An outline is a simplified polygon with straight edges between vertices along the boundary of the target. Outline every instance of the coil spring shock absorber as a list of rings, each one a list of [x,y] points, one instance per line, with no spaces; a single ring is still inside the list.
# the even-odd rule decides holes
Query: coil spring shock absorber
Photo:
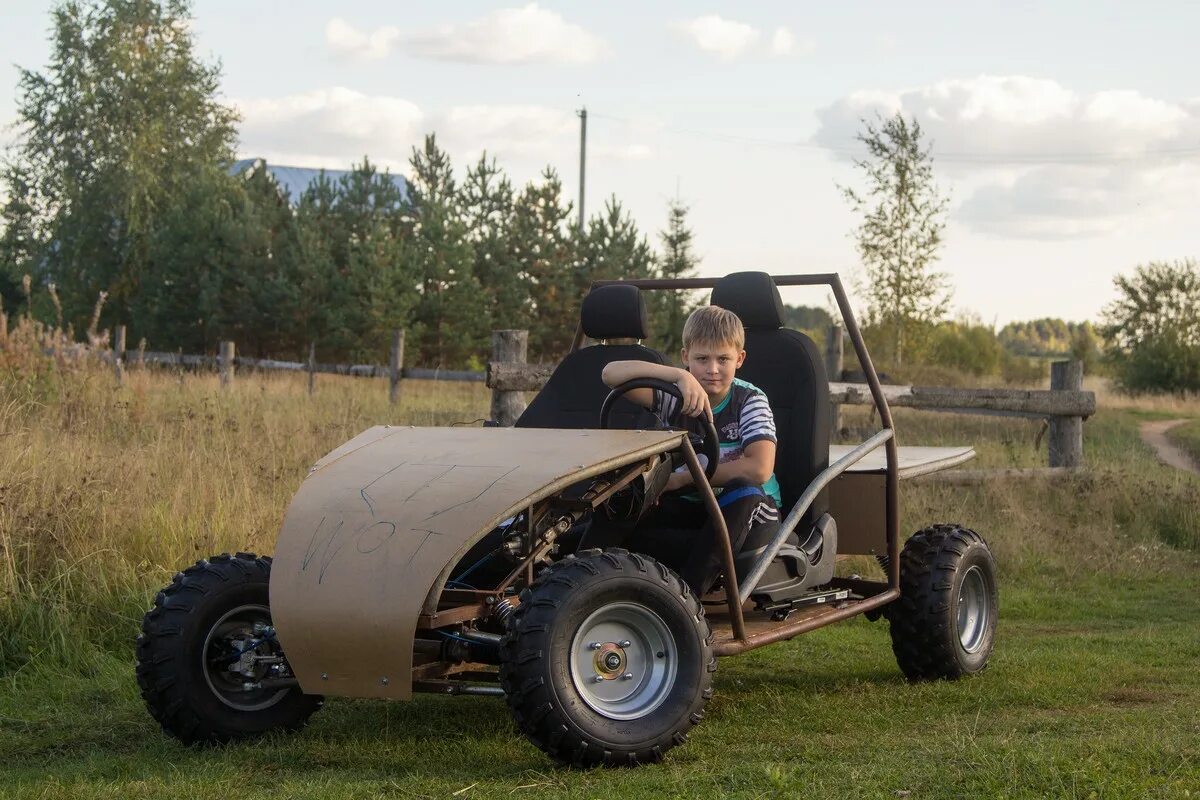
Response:
[[[504,628],[507,629],[508,622],[515,610],[515,605],[511,602],[510,598],[500,598],[493,608],[491,616]]]

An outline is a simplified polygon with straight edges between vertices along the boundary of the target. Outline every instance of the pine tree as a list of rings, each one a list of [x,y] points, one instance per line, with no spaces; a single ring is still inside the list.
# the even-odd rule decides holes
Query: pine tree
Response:
[[[301,258],[296,215],[283,188],[276,183],[265,163],[241,179],[246,208],[238,226],[237,258],[231,259],[229,279],[236,290],[223,305],[222,312],[228,316],[225,337],[233,338],[245,352],[261,357],[290,355],[298,357],[305,353],[306,333],[297,326]]]
[[[658,262],[657,277],[665,279],[677,279],[694,277],[700,260],[692,251],[693,234],[687,223],[688,206],[677,199],[668,203],[668,226],[658,234],[662,249]],[[684,291],[660,291],[649,293],[655,345],[670,359],[675,359],[682,348],[682,329],[687,317],[696,306],[693,293]]]
[[[528,183],[516,199],[509,248],[519,270],[518,277],[528,292],[526,326],[529,331],[529,356],[533,361],[553,361],[562,357],[570,345],[579,320],[580,284],[577,274],[576,244],[571,234],[572,204],[563,201],[561,180],[553,169],[547,168],[542,174],[541,183]]]
[[[630,279],[654,277],[656,266],[655,256],[645,235],[638,230],[636,224],[614,195],[606,201],[603,211],[589,220],[586,233],[578,243],[579,252],[578,267],[574,274],[574,286],[572,296],[572,307],[577,318],[582,299],[594,281],[606,279]],[[663,332],[652,327],[648,338],[659,337]],[[652,325],[656,320],[651,316]]]
[[[639,231],[636,224],[614,195],[609,197],[602,212],[589,220],[581,248],[580,267],[578,273],[581,285],[586,289],[594,280],[624,278],[646,278],[654,276],[655,256],[645,235]]]
[[[316,341],[324,357],[374,361],[386,357],[390,331],[406,326],[418,299],[415,287],[417,275],[404,241],[411,236],[412,212],[399,188],[387,173],[378,171],[367,158],[335,183],[322,173],[307,187],[296,212],[299,250],[297,319],[302,320],[295,345],[303,353],[310,341]]]
[[[487,335],[487,317],[479,312],[486,305],[484,292],[472,273],[474,254],[463,220],[461,201],[448,155],[438,147],[433,134],[426,136],[423,148],[414,148],[411,160],[410,196],[411,208],[416,218],[411,235],[405,244],[405,258],[414,270],[419,286],[419,296],[413,316],[421,362],[432,366],[449,367],[465,365],[471,356],[482,352]]]
[[[530,299],[528,287],[522,279],[521,266],[510,241],[513,235],[515,199],[511,183],[493,159],[489,160],[485,152],[468,171],[461,190],[463,221],[474,252],[473,272],[486,297],[486,306],[483,312],[489,322],[489,329],[528,328]]]
[[[933,179],[931,148],[922,144],[923,134],[918,122],[900,114],[873,122],[864,120],[865,131],[856,138],[867,146],[868,158],[854,162],[867,178],[865,191],[843,186],[842,191],[856,213],[864,217],[854,233],[867,276],[861,288],[869,300],[867,324],[888,331],[891,361],[899,366],[921,330],[940,320],[949,308],[950,294],[947,275],[929,269],[937,259],[948,201],[940,195]]]

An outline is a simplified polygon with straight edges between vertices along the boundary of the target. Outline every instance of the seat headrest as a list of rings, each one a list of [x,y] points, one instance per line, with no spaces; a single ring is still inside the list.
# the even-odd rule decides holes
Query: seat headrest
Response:
[[[594,288],[584,298],[581,310],[581,322],[584,334],[590,338],[598,340],[627,338],[640,340],[647,338],[647,320],[645,304],[640,291],[637,286],[613,284]]]
[[[783,326],[783,306],[779,290],[768,273],[757,271],[745,271],[728,275],[718,281],[711,294],[711,304],[724,308],[735,313],[741,320],[746,329],[777,329]]]

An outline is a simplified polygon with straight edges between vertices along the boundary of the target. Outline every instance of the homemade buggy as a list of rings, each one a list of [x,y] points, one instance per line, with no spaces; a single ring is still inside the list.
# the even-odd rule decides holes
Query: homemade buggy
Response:
[[[955,678],[984,669],[992,649],[998,608],[994,560],[980,535],[956,525],[935,525],[914,534],[901,549],[898,504],[901,479],[953,466],[974,456],[970,448],[898,448],[888,407],[837,275],[770,276],[748,271],[723,278],[599,283],[584,301],[576,344],[513,428],[372,427],[315,463],[287,511],[273,560],[247,553],[211,557],[183,571],[155,598],[137,645],[137,677],[147,706],[166,731],[186,742],[221,741],[303,724],[327,695],[408,699],[416,692],[505,696],[519,728],[556,760],[581,765],[635,764],[659,759],[702,719],[718,657],[736,655],[859,614],[888,618],[898,666],[911,679]],[[701,438],[665,428],[620,396],[646,381],[633,381],[610,392],[600,380],[602,367],[615,359],[665,360],[642,345],[610,342],[645,338],[642,290],[713,288],[712,302],[736,312],[745,324],[747,358],[737,375],[766,391],[777,421],[776,474],[782,489],[784,522],[757,528],[735,553],[697,451],[715,468],[719,434],[710,426]],[[829,390],[821,359],[809,337],[783,328],[778,285],[830,286],[873,397],[882,429],[858,446],[829,446]],[[698,599],[667,566],[639,551],[637,533],[626,535],[623,548],[593,549],[588,534],[629,530],[660,494],[670,472],[682,464],[690,470],[712,520],[724,568],[721,582],[710,596]],[[885,582],[834,574],[835,561],[844,554],[874,555],[886,573]]]

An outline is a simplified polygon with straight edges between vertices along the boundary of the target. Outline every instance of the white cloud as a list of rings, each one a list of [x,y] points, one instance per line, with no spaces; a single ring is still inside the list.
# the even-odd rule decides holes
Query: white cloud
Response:
[[[853,93],[817,113],[821,125],[814,140],[839,151],[858,150],[853,141],[863,119],[878,113],[887,116],[899,111],[916,117],[935,144],[935,158],[945,163],[987,163],[1018,164],[1050,161],[1069,163],[1109,158],[1141,157],[1183,146],[1200,130],[1200,110],[1196,103],[1178,104],[1149,98],[1131,90],[1104,91],[1082,96],[1051,80],[1014,76],[983,76],[971,79],[946,80],[928,86],[896,92],[866,91]]]
[[[773,33],[771,40],[771,50],[774,55],[787,55],[791,53],[796,49],[797,41],[795,34],[789,28],[780,26]]]
[[[336,55],[348,58],[379,59],[386,57],[400,38],[400,29],[391,26],[383,27],[368,33],[359,30],[341,18],[334,17],[326,24],[325,36],[327,45]]]
[[[406,163],[410,146],[417,142],[428,121],[426,116],[416,104],[399,97],[371,96],[341,86],[278,98],[234,101],[242,116],[240,151],[247,155],[262,156],[269,160],[296,166],[314,166],[342,167],[367,155],[382,164],[393,167]]]
[[[681,23],[678,28],[691,39],[696,46],[725,60],[733,60],[742,55],[759,41],[761,33],[751,25],[723,18],[715,14],[710,14]]]
[[[516,155],[535,154],[557,142],[578,137],[579,127],[574,112],[527,105],[495,106],[474,105],[453,107],[439,115],[433,121],[440,136],[445,136],[449,147],[456,150],[484,150],[499,155]]]
[[[977,229],[996,234],[1039,239],[1057,239],[1110,234],[1130,225],[1143,210],[1156,216],[1187,205],[1189,197],[1195,205],[1195,187],[1200,179],[1200,170],[1190,164],[1142,169],[1128,165],[1109,167],[1051,165],[1023,171],[1010,180],[988,182],[970,195],[956,211],[955,217]]]
[[[854,140],[865,118],[898,112],[917,117],[932,144],[935,163],[944,177],[968,190],[953,217],[990,233],[1037,238],[1057,238],[1097,235],[1115,231],[1136,216],[1163,212],[1180,204],[1197,206],[1196,194],[1188,176],[1195,177],[1196,140],[1200,130],[1200,101],[1170,102],[1125,89],[1081,94],[1050,80],[1018,76],[984,76],[951,80],[897,92],[867,91],[853,93],[818,112],[820,127],[813,140],[845,158],[861,157],[862,149]]]
[[[765,37],[762,31],[747,23],[727,19],[715,14],[709,14],[675,24],[675,28],[700,49],[729,62],[756,51],[778,57],[810,53],[816,46],[811,39],[799,40],[790,28],[783,26],[776,27],[769,37]],[[758,48],[764,42],[764,47]]]
[[[343,168],[367,155],[374,162],[395,171],[406,172],[412,146],[419,145],[426,133],[433,132],[459,165],[476,158],[483,149],[503,161],[511,157],[537,162],[538,169],[548,162],[572,164],[577,157],[578,121],[573,111],[530,105],[464,105],[426,111],[405,98],[367,94],[336,86],[280,98],[242,100],[234,103],[242,115],[239,151],[244,156],[262,156],[275,163],[297,166]],[[608,144],[592,146],[590,156],[626,160],[644,159],[652,155],[647,145],[630,140],[635,132],[617,129]]]
[[[425,58],[472,63],[513,64],[545,63],[580,64],[597,61],[609,52],[602,39],[578,25],[568,22],[557,12],[530,3],[521,7],[499,9],[477,19],[459,24],[443,25],[431,30],[406,32],[390,25],[368,33],[360,31],[339,18],[331,19],[326,28],[326,44],[336,55],[380,59],[394,51]]]

